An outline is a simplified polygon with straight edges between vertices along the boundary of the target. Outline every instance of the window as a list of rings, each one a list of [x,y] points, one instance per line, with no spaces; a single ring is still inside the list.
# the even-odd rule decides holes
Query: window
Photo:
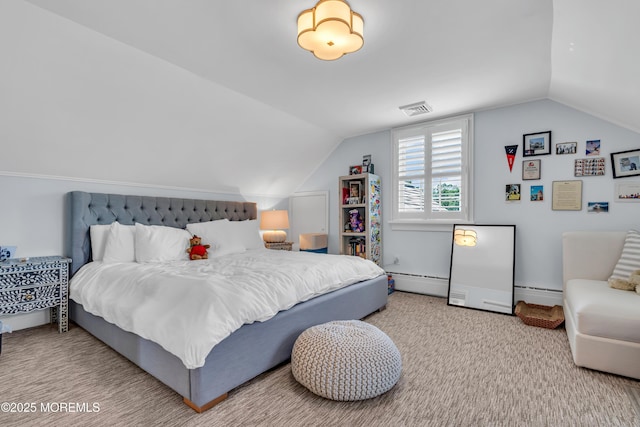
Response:
[[[471,184],[472,164],[473,115],[463,116],[395,129],[392,133],[394,166],[393,183],[393,212],[391,224],[392,229],[427,229],[436,224],[452,224],[458,222],[468,222],[473,221]]]

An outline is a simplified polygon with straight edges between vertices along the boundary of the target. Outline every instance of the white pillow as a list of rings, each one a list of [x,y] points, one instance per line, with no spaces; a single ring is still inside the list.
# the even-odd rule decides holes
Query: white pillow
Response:
[[[113,222],[110,227],[105,246],[103,261],[105,263],[128,262],[135,262],[135,226],[131,225],[122,225],[117,222]]]
[[[94,261],[102,261],[104,254],[107,239],[111,225],[112,224],[108,224],[102,225],[96,224],[90,226],[90,236],[92,259]]]
[[[631,273],[636,270],[640,270],[640,232],[635,230],[630,230],[627,234],[623,248],[623,250],[617,264],[614,269],[610,279],[619,279],[628,280]]]
[[[202,244],[209,244],[211,247],[208,252],[210,258],[233,253],[241,253],[246,251],[245,247],[234,234],[232,227],[227,219],[205,222],[187,224],[187,231],[202,238]]]
[[[230,231],[247,250],[265,248],[264,241],[261,236],[259,230],[259,220],[245,220],[243,221],[229,221]]]
[[[140,263],[149,262],[162,262],[178,260],[188,260],[188,253],[186,252],[189,247],[189,241],[191,234],[186,230],[166,226],[146,225],[135,223],[135,255],[136,261]]]

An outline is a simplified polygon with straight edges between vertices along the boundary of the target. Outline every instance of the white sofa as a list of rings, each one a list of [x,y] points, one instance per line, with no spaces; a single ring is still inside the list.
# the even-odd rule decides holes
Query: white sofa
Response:
[[[566,329],[575,365],[634,378],[640,379],[640,294],[611,288],[607,282],[614,269],[622,251],[625,241],[626,232],[595,232],[578,231],[563,233],[563,303]]]

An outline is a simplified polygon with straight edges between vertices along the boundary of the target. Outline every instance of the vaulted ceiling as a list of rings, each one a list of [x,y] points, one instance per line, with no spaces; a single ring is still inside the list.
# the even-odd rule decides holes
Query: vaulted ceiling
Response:
[[[640,28],[635,21],[640,14],[640,2],[633,0],[492,0],[404,1],[350,0],[350,6],[365,18],[365,47],[336,61],[319,61],[296,44],[296,15],[315,4],[313,0],[268,0],[9,0],[15,7],[8,12],[38,14],[19,5],[29,3],[57,16],[56,28],[99,40],[83,47],[109,60],[114,50],[151,57],[165,67],[175,67],[194,76],[186,92],[178,85],[180,103],[190,103],[186,96],[199,98],[195,105],[216,104],[202,114],[218,125],[220,139],[202,138],[190,127],[184,143],[208,156],[212,166],[224,169],[211,189],[237,188],[240,192],[288,195],[343,139],[423,120],[549,98],[640,132],[640,59]],[[156,162],[162,173],[173,173],[169,165],[177,159],[170,154],[171,141],[153,133],[144,149],[157,152]],[[434,108],[431,114],[407,118],[397,107],[424,100]],[[196,174],[187,172],[173,184],[194,188],[203,187]],[[210,134],[207,118],[194,111],[187,124]],[[114,178],[93,169],[72,172],[80,176],[102,179]],[[167,184],[160,172],[148,171],[153,183]],[[138,182],[145,179],[125,174],[123,179]],[[145,145],[144,130],[136,140]],[[86,60],[77,55],[79,67]],[[230,161],[235,163],[235,169],[227,169]]]

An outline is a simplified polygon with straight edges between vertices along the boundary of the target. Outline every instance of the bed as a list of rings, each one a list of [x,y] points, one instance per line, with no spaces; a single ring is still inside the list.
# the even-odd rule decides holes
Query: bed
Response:
[[[207,410],[227,397],[229,391],[262,373],[288,360],[295,340],[301,332],[311,326],[333,320],[360,319],[387,306],[387,279],[385,274],[344,287],[297,304],[265,321],[245,324],[218,343],[207,355],[203,366],[190,369],[180,359],[152,341],[126,331],[98,316],[92,314],[73,300],[69,301],[70,319],[182,396],[184,402],[198,412]],[[243,221],[257,218],[257,205],[251,202],[219,201],[91,193],[75,191],[67,194],[66,254],[71,258],[71,276],[92,260],[90,236],[90,226],[100,224],[110,224],[116,221],[122,224],[162,225],[180,229],[191,223],[205,223],[216,220]]]

